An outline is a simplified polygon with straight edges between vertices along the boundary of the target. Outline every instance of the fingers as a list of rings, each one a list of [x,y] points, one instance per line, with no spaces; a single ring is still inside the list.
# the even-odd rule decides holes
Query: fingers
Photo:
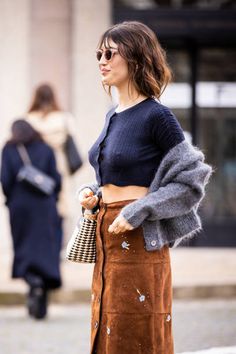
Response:
[[[92,209],[97,205],[98,201],[98,197],[97,196],[94,196],[86,198],[84,200],[79,203],[86,209]]]
[[[125,218],[123,216],[119,215],[113,222],[109,227],[108,230],[110,233],[114,233],[116,234],[130,230],[134,229],[133,228],[133,226],[129,224]]]
[[[79,197],[78,198],[80,202],[87,198],[92,196],[94,195],[93,191],[89,188],[86,188],[84,189],[79,193]]]
[[[95,195],[94,195],[93,191],[88,188],[86,188],[80,192],[79,197],[80,204],[86,209],[92,209],[97,205],[98,201],[98,197]]]

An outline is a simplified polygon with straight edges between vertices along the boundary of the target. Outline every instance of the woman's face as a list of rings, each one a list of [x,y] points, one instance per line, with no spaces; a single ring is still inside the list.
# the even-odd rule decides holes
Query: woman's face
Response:
[[[110,39],[106,46],[102,45],[100,55],[102,54],[101,58],[99,62],[99,68],[101,73],[102,79],[102,84],[110,86],[114,86],[118,88],[128,83],[129,80],[128,65],[126,61],[119,53],[117,44]],[[106,59],[105,51],[108,49],[111,49],[112,55],[110,60]]]

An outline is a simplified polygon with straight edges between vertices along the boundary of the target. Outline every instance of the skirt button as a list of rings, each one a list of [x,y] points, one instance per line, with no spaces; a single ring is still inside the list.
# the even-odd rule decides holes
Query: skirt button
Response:
[[[99,325],[98,321],[96,321],[94,326],[97,330],[98,327],[98,323]]]

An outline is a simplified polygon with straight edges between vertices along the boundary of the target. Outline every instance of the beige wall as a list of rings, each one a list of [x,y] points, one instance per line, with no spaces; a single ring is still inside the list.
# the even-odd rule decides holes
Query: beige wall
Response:
[[[56,88],[59,100],[64,108],[71,111],[75,115],[76,132],[81,150],[85,160],[84,168],[72,179],[71,188],[72,195],[79,184],[94,179],[93,172],[87,161],[87,150],[99,133],[104,121],[104,116],[110,102],[102,88],[95,56],[95,50],[100,35],[110,23],[110,0],[13,0],[0,0],[0,113],[1,124],[0,131],[0,148],[8,135],[10,123],[14,118],[25,113],[29,105],[33,88],[41,81],[50,81]],[[2,248],[4,255],[9,256],[10,252],[9,248],[10,242],[7,211],[3,203],[3,197],[0,192],[0,227],[2,239]],[[79,208],[75,205],[75,218]]]
[[[110,0],[87,1],[73,0],[73,42],[72,73],[73,111],[77,119],[78,134],[83,154],[87,159],[87,151],[98,134],[103,124],[105,113],[110,103],[108,98],[102,87],[95,56],[95,52],[99,37],[102,33],[110,24]],[[81,176],[83,181],[89,180],[94,178],[91,168],[85,168]]]
[[[5,0],[0,0],[0,85],[0,118],[1,122],[0,131],[0,143],[1,145],[7,135],[9,127],[9,122],[13,117],[18,116],[23,113],[28,100],[30,81],[29,62],[30,64],[30,45],[29,41],[30,31],[30,0],[13,1]]]
[[[2,145],[7,137],[11,119],[23,113],[28,100],[30,79],[29,72],[30,53],[29,46],[30,22],[30,13],[29,8],[30,0],[13,1],[5,0],[0,0],[0,89],[0,144]],[[2,194],[0,192],[0,225],[1,249],[0,258],[4,263],[6,258],[11,256],[11,243],[7,209],[4,206],[4,202]],[[10,277],[10,269],[9,274]]]
[[[57,91],[57,95],[60,103],[64,109],[71,109],[71,41],[73,34],[71,31],[71,20],[72,14],[71,10],[72,0],[31,0],[31,21],[30,44],[30,85],[33,90],[39,82],[46,81],[53,83]]]

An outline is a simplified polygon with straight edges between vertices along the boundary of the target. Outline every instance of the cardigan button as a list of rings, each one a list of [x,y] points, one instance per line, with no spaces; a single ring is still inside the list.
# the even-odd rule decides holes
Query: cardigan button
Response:
[[[155,247],[157,243],[157,241],[156,240],[152,240],[151,242],[151,246]]]

